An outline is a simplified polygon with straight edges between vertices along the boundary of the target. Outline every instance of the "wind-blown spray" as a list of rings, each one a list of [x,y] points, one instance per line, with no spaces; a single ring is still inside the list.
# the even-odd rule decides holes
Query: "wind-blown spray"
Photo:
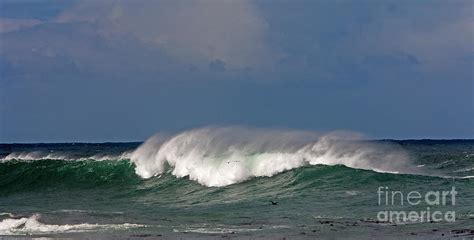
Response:
[[[136,165],[135,172],[143,178],[148,178],[162,174],[169,168],[176,177],[188,177],[206,186],[224,186],[244,181],[253,177],[271,176],[284,171],[308,165],[322,164],[327,165],[335,165],[339,164],[354,168],[366,169],[383,172],[406,172],[413,168],[404,151],[391,144],[377,143],[363,140],[359,134],[336,132],[325,134],[319,134],[314,132],[283,130],[271,130],[237,127],[209,127],[185,131],[170,137],[156,135],[152,137],[134,151],[131,155],[131,161]]]

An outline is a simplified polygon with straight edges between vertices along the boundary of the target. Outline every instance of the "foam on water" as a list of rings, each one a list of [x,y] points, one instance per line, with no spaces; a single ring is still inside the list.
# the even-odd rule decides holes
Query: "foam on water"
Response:
[[[190,227],[189,226],[183,229],[173,229],[173,232],[195,233],[215,234],[236,233],[240,233],[251,232],[260,231],[264,228],[244,228],[232,226],[222,227],[206,227],[202,226]],[[272,226],[272,228],[276,228],[274,227]],[[275,226],[278,227],[280,226]]]
[[[359,134],[336,132],[325,134],[304,131],[276,130],[268,130],[237,127],[211,127],[186,131],[171,137],[157,135],[152,137],[134,151],[131,155],[131,160],[136,166],[135,170],[138,175],[144,178],[148,178],[162,174],[168,169],[177,177],[188,177],[206,186],[224,186],[244,181],[253,177],[269,177],[284,171],[308,165],[343,165],[353,168],[373,170],[381,172],[402,173],[416,172],[416,166],[411,164],[406,153],[395,145],[378,143],[363,140]]]
[[[147,227],[145,225],[124,223],[125,224],[90,224],[86,223],[69,225],[69,224],[62,225],[46,224],[40,222],[38,213],[29,217],[15,218],[11,218],[5,219],[0,222],[0,234],[3,235],[33,234],[44,233],[54,233],[77,232],[83,232],[101,230],[114,230],[134,228]]]
[[[113,160],[118,160],[129,159],[131,152],[126,151],[122,153],[114,155],[110,154],[97,154],[81,157],[79,157],[65,153],[59,152],[30,151],[28,152],[13,152],[2,158],[0,158],[0,162],[5,161],[17,160],[24,161],[50,160],[63,160],[67,161],[88,160],[102,161]]]
[[[469,168],[464,168],[453,171],[453,172],[457,173],[458,172],[469,172],[474,171],[474,167],[467,167]]]

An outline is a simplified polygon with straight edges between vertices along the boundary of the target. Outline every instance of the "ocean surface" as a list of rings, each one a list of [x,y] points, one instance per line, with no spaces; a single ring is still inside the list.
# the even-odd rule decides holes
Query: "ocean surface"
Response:
[[[456,237],[470,239],[474,236],[474,140],[365,140],[353,134],[340,133],[318,134],[301,131],[265,130],[238,128],[203,128],[170,135],[156,135],[143,143],[100,143],[0,144],[0,238],[6,239],[43,237],[52,238],[135,239],[172,238],[192,239],[197,238],[275,239],[354,238],[413,238],[440,239]],[[429,192],[452,191],[453,187],[457,193],[453,204],[451,194],[444,203],[434,204],[422,197],[418,205],[408,204],[406,196],[413,190],[424,196]],[[419,213],[428,209],[432,213],[439,211],[441,220],[423,218],[380,219],[380,211],[412,211]],[[446,212],[455,214],[455,221],[445,216]],[[390,191],[399,191],[392,202]],[[402,206],[400,199],[401,193],[406,198]],[[436,195],[431,195],[428,200],[436,200]]]

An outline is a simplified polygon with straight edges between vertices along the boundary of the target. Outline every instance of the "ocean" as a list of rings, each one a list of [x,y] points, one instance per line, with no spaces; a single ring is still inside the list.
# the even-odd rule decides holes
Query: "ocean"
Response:
[[[223,239],[313,239],[317,238],[402,239],[444,239],[449,238],[472,239],[474,235],[474,140],[366,140],[357,134],[337,132],[320,134],[304,131],[216,127],[196,129],[173,134],[157,134],[145,142],[117,143],[66,143],[0,144],[0,239],[55,238],[124,239]]]

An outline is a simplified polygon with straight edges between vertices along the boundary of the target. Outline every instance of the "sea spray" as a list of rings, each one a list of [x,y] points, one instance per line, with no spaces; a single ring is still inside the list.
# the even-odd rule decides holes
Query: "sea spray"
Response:
[[[145,179],[161,174],[169,167],[173,175],[180,178],[185,176],[203,185],[213,187],[224,186],[241,182],[253,177],[272,176],[281,172],[303,166],[320,164],[329,165],[343,165],[353,168],[365,169],[383,172],[401,172],[406,173],[417,169],[410,162],[407,154],[395,145],[387,143],[385,144],[366,141],[358,134],[343,132],[333,132],[325,134],[303,131],[261,129],[237,127],[206,127],[182,132],[168,138],[158,135],[152,137],[134,151],[131,155],[131,161],[136,165],[136,173]]]

